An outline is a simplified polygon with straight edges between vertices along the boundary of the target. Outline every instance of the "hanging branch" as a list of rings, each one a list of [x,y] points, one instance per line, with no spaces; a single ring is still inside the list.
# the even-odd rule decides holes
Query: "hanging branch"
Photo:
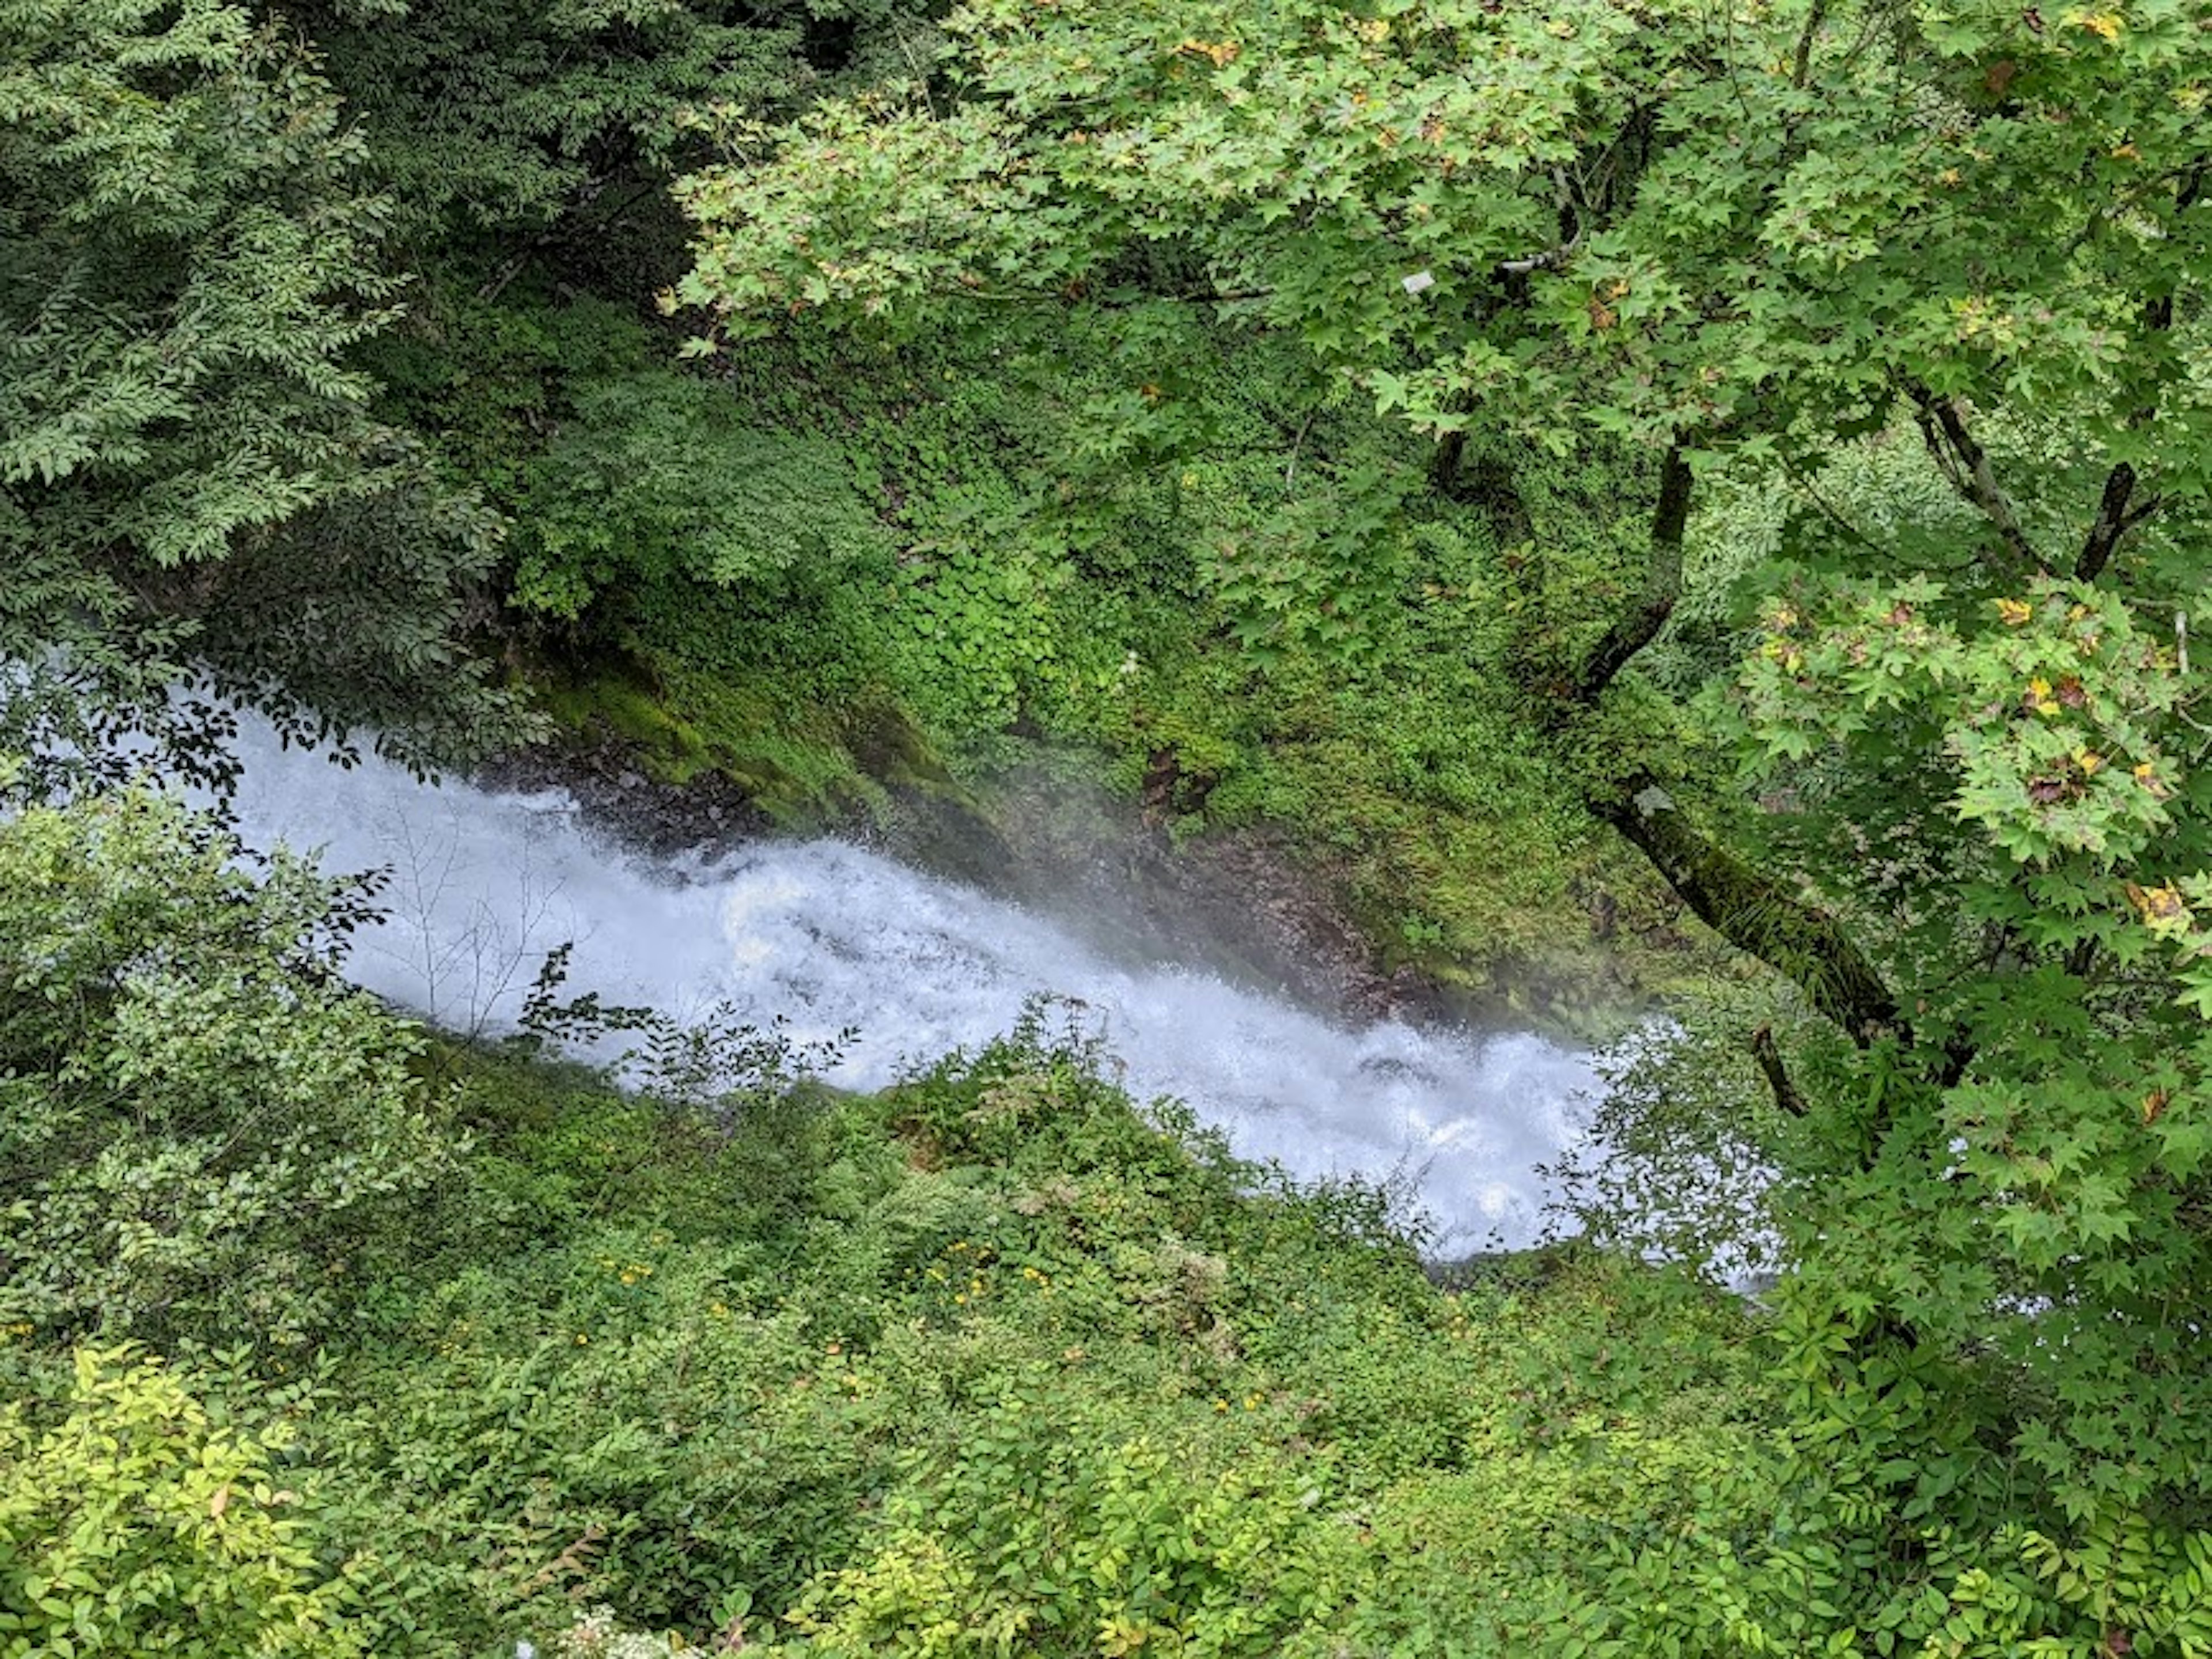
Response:
[[[1794,895],[1784,884],[1742,861],[1696,830],[1663,790],[1647,784],[1597,805],[1595,811],[1640,849],[1695,915],[1730,943],[1775,969],[1800,986],[1814,1008],[1863,1048],[1892,1033],[1909,1037],[1900,1022],[1898,1000],[1835,916]]]
[[[1787,1071],[1770,1024],[1763,1024],[1752,1035],[1751,1049],[1753,1056],[1765,1076],[1778,1107],[1790,1116],[1802,1118],[1807,1115],[1808,1107]]]

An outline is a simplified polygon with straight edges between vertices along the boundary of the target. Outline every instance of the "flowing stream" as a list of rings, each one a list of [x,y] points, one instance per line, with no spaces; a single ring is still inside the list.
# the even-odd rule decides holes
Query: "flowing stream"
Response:
[[[781,1015],[801,1041],[859,1030],[830,1080],[857,1088],[884,1085],[908,1066],[1003,1034],[1033,994],[1066,998],[1125,1068],[1121,1079],[1139,1097],[1177,1096],[1247,1156],[1275,1159],[1302,1177],[1351,1175],[1403,1180],[1435,1222],[1440,1255],[1528,1241],[1543,1193],[1536,1169],[1577,1136],[1580,1098],[1597,1085],[1586,1059],[1529,1034],[1483,1036],[1391,1023],[1351,1027],[1176,964],[1113,960],[1048,916],[1025,911],[838,841],[756,842],[714,860],[647,861],[587,830],[565,793],[497,793],[453,782],[429,787],[373,757],[343,771],[320,755],[282,750],[266,726],[249,720],[240,736],[240,827],[250,843],[319,849],[331,872],[388,867],[385,924],[356,936],[348,972],[365,987],[453,1029],[491,1032],[510,1028],[547,950],[574,941],[567,990],[687,1017],[729,1001],[760,1024]]]

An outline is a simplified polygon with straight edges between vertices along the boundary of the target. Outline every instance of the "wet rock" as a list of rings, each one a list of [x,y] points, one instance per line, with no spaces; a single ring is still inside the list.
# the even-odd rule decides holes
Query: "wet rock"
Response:
[[[1420,1018],[1445,1012],[1435,985],[1385,963],[1339,902],[1334,873],[1299,857],[1281,836],[1259,829],[1229,830],[1179,841],[1170,833],[1152,789],[1134,803],[1112,798],[1101,787],[1041,768],[1000,780],[992,790],[992,811],[1013,857],[986,885],[1086,933],[1102,949],[1125,960],[1183,963],[1210,969],[1229,981],[1288,999],[1323,1014],[1364,1022],[1390,1017]]]
[[[660,857],[691,851],[714,852],[757,837],[769,830],[770,821],[734,782],[714,773],[703,773],[683,785],[658,781],[629,764],[623,739],[545,744],[513,752],[477,769],[472,781],[486,787],[528,791],[559,787],[572,794],[586,821],[623,844]]]

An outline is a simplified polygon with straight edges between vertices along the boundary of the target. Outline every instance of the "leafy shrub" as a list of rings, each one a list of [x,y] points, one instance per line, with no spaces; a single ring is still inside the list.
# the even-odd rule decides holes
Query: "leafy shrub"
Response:
[[[289,854],[275,856],[258,877],[240,867],[213,823],[153,794],[129,793],[58,809],[34,808],[0,823],[0,1322],[25,1322],[48,1334],[93,1332],[296,1344],[328,1321],[347,1283],[351,1250],[367,1231],[450,1171],[461,1146],[409,1069],[420,1045],[411,1030],[332,976],[335,888]]]
[[[814,576],[881,550],[884,534],[853,485],[851,467],[838,447],[819,439],[747,427],[725,387],[672,369],[649,368],[581,380],[570,390],[574,414],[527,472],[520,496],[523,550],[516,576],[515,597],[526,607],[571,619],[610,587],[686,581],[720,586],[776,580],[794,571]]]
[[[1342,1592],[1357,1540],[1342,1516],[1314,1516],[1323,1492],[1303,1470],[1262,1453],[1231,1462],[1196,1435],[1166,1444],[1140,1432],[1123,1439],[1109,1426],[1117,1414],[1077,1390],[1031,1382],[977,1417],[944,1465],[911,1467],[859,1562],[817,1581],[787,1616],[800,1637],[791,1651],[944,1659],[1022,1650],[1050,1654],[1169,1652],[1199,1659],[1274,1654],[1291,1634],[1328,1621]]]
[[[17,1403],[0,1407],[0,1656],[13,1659],[172,1655],[185,1658],[341,1659],[370,1651],[346,1618],[350,1587],[320,1559],[311,1493],[282,1486],[273,1468],[289,1438],[281,1430],[258,1435],[218,1423],[177,1374],[129,1347],[76,1352],[73,1384],[52,1413]]]

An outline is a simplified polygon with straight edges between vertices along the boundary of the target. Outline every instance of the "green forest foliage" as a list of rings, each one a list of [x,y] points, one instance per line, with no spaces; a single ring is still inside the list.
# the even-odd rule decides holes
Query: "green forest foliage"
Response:
[[[702,111],[795,112],[823,90],[861,82],[894,65],[909,71],[935,48],[927,9],[889,0],[826,0],[776,9],[696,0],[303,0],[299,3],[252,7],[275,27],[312,40],[330,78],[361,117],[380,173],[423,254],[453,258],[488,235],[559,240],[573,265],[624,282],[666,280],[681,250],[664,188],[672,172],[709,159],[696,119]]]
[[[19,1400],[0,1409],[0,1652],[14,1656],[171,1655],[219,1659],[247,1653],[340,1659],[369,1651],[360,1627],[347,1617],[346,1585],[319,1560],[308,1499],[280,1482],[274,1466],[289,1443],[281,1426],[245,1432],[219,1423],[179,1373],[129,1347],[77,1349],[69,1384],[34,1407]]]
[[[33,807],[11,819],[0,842],[0,934],[8,950],[0,994],[0,1204],[10,1239],[0,1274],[0,1323],[51,1337],[166,1338],[226,1331],[280,1347],[313,1337],[364,1218],[395,1212],[444,1173],[453,1152],[437,1103],[422,1097],[408,1069],[416,1046],[370,997],[343,986],[331,971],[332,888],[289,854],[258,875],[234,867],[230,843],[158,796],[104,795],[62,812]]]
[[[1722,15],[1692,8],[1293,5],[1171,16],[1146,7],[1033,8],[967,6],[933,85],[823,104],[793,123],[732,126],[732,161],[683,186],[702,246],[678,293],[738,338],[793,326],[987,328],[994,307],[1028,301],[1089,314],[1209,301],[1224,318],[1296,339],[1313,361],[1438,441],[1436,490],[1495,522],[1500,486],[1461,480],[1473,433],[1558,453],[1649,455],[1611,480],[1649,522],[1566,637],[1508,645],[1500,662],[1517,715],[1576,757],[1587,810],[1637,846],[1705,922],[1794,985],[1812,1022],[1788,1054],[1765,1025],[1760,1065],[1784,1121],[1758,1148],[1779,1172],[1771,1212],[1797,1269],[1778,1294],[1778,1328],[1805,1381],[1798,1407],[1839,1410],[1872,1487],[1903,1516],[2043,1504],[2077,1522],[2148,1526],[2201,1516],[2209,1443],[2188,1377],[2206,1312],[2201,1099],[2211,1048],[2195,949],[2205,847],[2200,708],[2207,475],[2204,280],[2212,265],[2202,110],[2212,49],[2189,10],[1798,5]],[[1699,480],[1764,468],[1797,495],[1771,558],[1722,569],[1757,630],[1747,660],[1667,688],[1633,670],[1682,600]],[[1842,515],[1820,488],[1832,458],[1914,439],[1968,516]],[[1342,576],[1292,593],[1301,614],[1358,603]]]
[[[2212,1653],[2212,1423],[2198,1360],[2207,1322],[2212,908],[2205,702],[2212,35],[2190,5],[1461,3],[734,8],[708,0],[0,1],[0,1653],[665,1653],[682,1641],[826,1654]],[[528,731],[532,699],[679,779],[719,770],[787,823],[898,810],[900,789],[960,799],[1036,762],[1103,776],[1171,836],[1247,827],[1285,837],[1400,960],[1573,1018],[1667,986],[1675,1023],[1625,1052],[1565,1201],[1599,1243],[1432,1282],[1376,1193],[1298,1190],[1103,1080],[1106,1059],[1044,1019],[868,1099],[821,1091],[757,1036],[654,1091],[413,1030],[335,978],[361,904],[286,855],[241,865],[216,823],[106,781],[137,765],[220,775],[225,714],[183,680],[428,763]],[[1711,1290],[1731,1251],[1782,1268],[1755,1302]]]
[[[354,349],[394,319],[400,280],[381,257],[391,204],[365,179],[365,149],[307,54],[216,0],[167,8],[131,0],[59,6],[23,0],[0,9],[0,325],[10,343],[0,388],[0,550],[10,575],[0,597],[0,647],[12,661],[39,661],[62,683],[46,696],[10,696],[4,714],[10,747],[69,741],[94,756],[112,722],[179,732],[164,689],[191,669],[309,725],[390,722],[394,744],[466,750],[515,730],[511,708],[458,637],[465,593],[489,567],[497,525],[476,501],[440,486],[416,438],[379,418]]]

